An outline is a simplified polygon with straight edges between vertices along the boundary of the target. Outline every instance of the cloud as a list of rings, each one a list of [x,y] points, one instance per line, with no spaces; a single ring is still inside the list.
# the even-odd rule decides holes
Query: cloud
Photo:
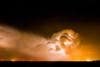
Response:
[[[55,49],[52,50],[56,52],[51,53],[53,52],[50,52],[50,50],[49,46],[53,44],[50,44],[53,43],[55,48],[56,48],[56,45],[58,45],[54,39],[55,39],[59,36],[64,35],[61,33],[67,33],[68,35],[71,34],[68,38],[70,38],[71,35],[71,37],[74,36],[74,32],[71,30],[64,30],[58,33],[58,32],[56,33],[57,35],[54,34],[53,37],[52,37],[49,39],[46,38],[42,36],[34,34],[35,33],[22,32],[15,29],[7,26],[2,26],[1,24],[0,29],[0,50],[1,48],[8,51],[19,52],[17,53],[22,54],[28,56],[32,59],[37,58],[41,58],[38,60],[45,61],[52,61],[63,60],[67,60],[68,55],[64,53],[66,52],[62,51],[58,51],[60,52],[55,51]],[[60,44],[59,41],[60,43],[59,39],[57,42],[59,43],[59,48],[63,49]],[[51,43],[49,44],[48,45],[49,41],[51,41]],[[75,36],[77,36],[76,33]]]

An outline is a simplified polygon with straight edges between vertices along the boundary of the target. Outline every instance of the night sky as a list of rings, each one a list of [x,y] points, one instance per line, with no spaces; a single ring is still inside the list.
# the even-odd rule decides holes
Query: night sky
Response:
[[[45,37],[49,37],[54,33],[61,30],[69,28],[74,30],[79,33],[82,38],[83,38],[82,42],[89,42],[96,46],[97,46],[98,50],[100,47],[100,25],[100,17],[99,19],[100,13],[99,6],[97,1],[96,0],[78,1],[73,1],[69,0],[71,1],[61,2],[60,1],[54,2],[42,2],[44,1],[37,2],[37,4],[34,2],[30,4],[28,3],[30,2],[21,1],[23,2],[17,2],[16,0],[16,3],[11,5],[15,5],[14,6],[6,6],[8,7],[4,10],[5,12],[2,11],[4,15],[2,16],[0,16],[0,22],[1,24],[5,24],[7,25],[15,28],[22,31],[31,32],[41,35]],[[15,9],[14,7],[15,6]]]

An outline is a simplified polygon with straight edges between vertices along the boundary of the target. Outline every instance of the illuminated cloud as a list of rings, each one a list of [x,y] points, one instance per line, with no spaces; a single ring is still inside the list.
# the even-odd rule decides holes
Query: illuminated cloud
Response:
[[[67,29],[54,33],[49,39],[39,35],[37,35],[33,33],[23,32],[16,30],[13,28],[5,26],[0,26],[0,48],[4,48],[2,49],[9,51],[18,52],[18,53],[29,57],[30,59],[28,60],[32,60],[32,58],[34,62],[37,58],[40,61],[66,61],[71,59],[69,59],[70,57],[70,50],[74,50],[74,48],[75,48],[79,45],[80,41],[79,38],[79,34],[74,31],[71,29]],[[16,61],[17,59],[15,60],[15,58],[13,58],[9,60],[12,60],[10,61]]]

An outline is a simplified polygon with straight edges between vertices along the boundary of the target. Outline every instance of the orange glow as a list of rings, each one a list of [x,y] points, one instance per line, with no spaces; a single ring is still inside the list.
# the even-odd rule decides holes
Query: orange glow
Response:
[[[33,34],[34,36],[35,37],[30,36],[30,38],[27,34],[21,34],[18,38],[17,36],[16,38],[16,34],[13,33],[13,35],[8,35],[12,33],[9,33],[9,34],[5,32],[0,31],[0,39],[1,37],[0,44],[0,48],[3,48],[3,50],[7,49],[9,49],[5,51],[8,52],[6,51],[11,51],[15,52],[14,51],[19,52],[19,54],[23,54],[29,57],[29,59],[24,58],[24,60],[21,57],[21,59],[16,56],[16,57],[8,59],[13,62],[18,61],[25,61],[23,60],[34,61],[42,61],[46,58],[47,61],[59,61],[60,58],[63,61],[88,61],[86,62],[91,61],[93,61],[98,59],[96,55],[97,55],[96,49],[97,48],[92,45],[93,44],[87,43],[83,44],[83,43],[80,44],[79,34],[74,31],[70,29],[67,29],[63,30],[59,32],[53,34],[51,38],[48,39],[44,38],[38,36],[38,37]],[[0,58],[0,61],[4,61],[3,57],[1,60]],[[21,35],[24,35],[22,36],[24,37],[21,36]],[[42,45],[43,47],[40,46]],[[2,51],[1,53],[3,53]],[[35,55],[35,59],[34,57]],[[31,60],[30,58],[31,56]],[[38,39],[35,39],[36,38]],[[15,43],[12,43],[13,42]],[[19,46],[16,46],[17,45]],[[10,49],[12,50],[9,50]],[[40,59],[41,58],[43,59]]]
[[[18,60],[16,58],[12,58],[10,61],[14,62]]]
[[[91,59],[86,59],[87,62],[92,61]]]

